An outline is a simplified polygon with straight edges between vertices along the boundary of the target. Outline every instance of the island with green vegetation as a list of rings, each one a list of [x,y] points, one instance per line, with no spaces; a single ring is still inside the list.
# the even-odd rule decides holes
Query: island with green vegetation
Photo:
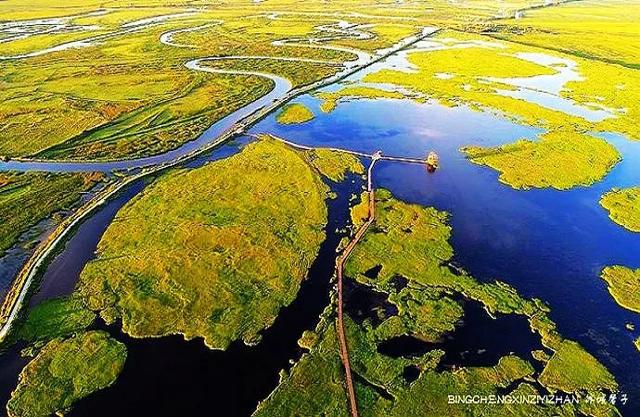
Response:
[[[272,323],[281,308],[293,300],[324,238],[327,210],[325,202],[330,190],[321,179],[321,173],[338,180],[346,169],[363,170],[356,158],[338,160],[331,152],[317,151],[312,154],[295,150],[275,139],[265,136],[236,155],[192,170],[175,170],[161,176],[143,193],[122,209],[100,242],[96,259],[87,264],[80,279],[79,292],[87,301],[87,305],[109,322],[121,318],[124,331],[136,337],[157,336],[180,333],[187,338],[202,337],[210,348],[224,349],[234,340],[241,339],[248,343],[257,343],[259,332]],[[327,155],[331,164],[320,162]],[[189,184],[188,190],[183,189],[182,184]]]
[[[602,279],[608,284],[608,288],[610,293],[617,303],[623,307],[636,312],[640,312],[640,268],[634,270],[623,266],[618,265],[606,267],[602,270],[601,275]]]
[[[303,104],[297,103],[284,106],[280,113],[279,113],[277,117],[277,121],[282,124],[298,124],[307,122],[311,120],[315,117],[313,113]]]
[[[63,413],[71,407],[73,403],[101,389],[113,384],[123,367],[127,355],[125,346],[111,338],[104,332],[96,331],[88,331],[66,339],[54,339],[45,345],[38,354],[22,371],[18,385],[7,405],[7,409],[9,417],[37,417]]]
[[[618,384],[607,369],[575,342],[562,338],[548,316],[548,308],[538,300],[526,300],[504,283],[481,283],[465,273],[453,273],[447,262],[454,254],[449,242],[451,227],[447,224],[448,214],[431,208],[401,202],[385,190],[376,190],[376,225],[356,247],[347,265],[346,274],[358,283],[386,295],[387,301],[397,307],[397,313],[385,314],[379,324],[367,319],[360,324],[347,315],[345,325],[360,414],[372,416],[404,416],[484,415],[491,408],[477,405],[449,402],[446,394],[467,395],[495,395],[508,392],[514,395],[539,395],[536,379],[548,390],[594,395],[616,389]],[[553,356],[533,355],[544,367],[539,374],[528,360],[514,355],[503,356],[494,366],[448,368],[442,369],[439,365],[445,352],[436,348],[419,355],[392,357],[380,353],[380,344],[402,335],[435,342],[459,326],[464,315],[460,298],[480,303],[494,315],[520,315],[527,318],[545,347],[553,351]],[[300,342],[308,351],[289,373],[282,375],[280,385],[258,408],[254,416],[271,416],[319,415],[328,410],[334,415],[349,416],[344,386],[340,384],[339,354],[335,329],[331,322],[333,311],[328,308],[311,337],[308,333]],[[500,416],[538,415],[543,416],[582,413],[601,416],[617,416],[617,411],[608,404],[584,405],[515,404],[501,406]],[[404,376],[407,368],[416,369],[417,379],[408,382]]]
[[[600,201],[601,206],[607,210],[612,221],[633,232],[640,232],[640,187],[633,187],[625,189],[615,189],[608,192],[603,195]]]
[[[378,88],[362,86],[351,86],[347,85],[335,91],[331,92],[321,92],[316,94],[315,96],[323,101],[320,105],[320,107],[323,112],[328,113],[332,111],[338,106],[339,102],[354,99],[402,99],[406,97],[403,93],[396,91],[385,90]]]
[[[90,306],[110,322],[121,317],[126,332],[139,337],[181,333],[188,338],[202,336],[210,347],[224,348],[232,341],[240,338],[248,342],[257,342],[259,331],[271,323],[282,306],[291,302],[323,238],[326,215],[325,199],[329,190],[300,154],[271,139],[249,145],[241,154],[194,170],[177,170],[164,175],[120,212],[99,245],[97,259],[87,265],[82,274],[79,290]],[[179,184],[190,184],[187,191]]]
[[[7,405],[7,412],[10,417],[38,417],[64,413],[70,409],[75,402],[114,383],[124,366],[127,354],[125,345],[115,340],[104,331],[88,330],[96,318],[95,313],[85,307],[83,300],[77,297],[52,299],[37,305],[32,309],[16,331],[14,338],[28,345],[21,354],[34,357],[21,372],[18,383]]]
[[[522,140],[495,148],[471,147],[461,148],[471,162],[491,167],[501,173],[498,180],[516,189],[543,188],[550,187],[563,190],[578,186],[589,186],[601,180],[620,160],[620,156],[615,147],[594,137],[569,131],[553,131],[542,135],[537,141]]]
[[[64,337],[77,333],[89,327],[94,321],[96,317],[95,313],[85,307],[83,300],[77,297],[71,298],[58,298],[46,301],[37,305],[32,308],[17,333],[17,337],[22,340],[29,342],[36,343],[50,340],[55,338]]]

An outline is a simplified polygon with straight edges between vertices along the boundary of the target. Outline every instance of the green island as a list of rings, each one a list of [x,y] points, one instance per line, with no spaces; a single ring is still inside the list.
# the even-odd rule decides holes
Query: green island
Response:
[[[13,392],[7,406],[8,417],[40,417],[63,413],[77,401],[96,391],[107,387],[113,383],[122,370],[127,354],[125,346],[111,338],[103,331],[87,331],[67,339],[56,338],[45,345],[31,362],[21,372],[17,388]]]
[[[636,312],[640,312],[640,268],[635,270],[619,265],[605,267],[601,273],[601,277],[608,285],[608,290],[617,303],[623,307]]]
[[[634,187],[623,189],[614,189],[604,194],[600,200],[601,206],[607,210],[612,221],[633,232],[640,232],[640,187]]]
[[[157,336],[180,333],[187,338],[202,337],[210,348],[224,349],[234,340],[241,339],[250,344],[259,340],[259,331],[271,324],[281,308],[293,300],[323,239],[327,213],[325,202],[329,190],[314,167],[326,165],[318,162],[325,152],[299,152],[272,138],[265,136],[236,155],[192,170],[175,170],[161,176],[151,186],[122,209],[104,235],[98,247],[97,259],[87,264],[80,277],[79,292],[86,300],[88,307],[99,312],[109,322],[121,318],[124,332],[136,337]],[[362,169],[357,159],[334,157],[343,162],[342,169]],[[329,178],[343,175],[335,165],[330,167]],[[181,184],[189,184],[188,190]]]
[[[328,113],[334,110],[338,105],[340,101],[351,99],[382,99],[386,98],[397,99],[402,99],[406,97],[403,93],[396,91],[390,91],[372,87],[360,86],[346,86],[336,91],[330,92],[320,92],[315,94],[316,97],[322,100],[320,107],[323,112]]]
[[[33,307],[18,327],[13,338],[27,343],[21,354],[32,358],[19,375],[18,385],[12,393],[6,408],[9,417],[40,417],[63,414],[72,407],[75,402],[113,383],[122,370],[127,354],[125,345],[113,339],[104,331],[87,330],[95,320],[96,314],[86,308],[82,299],[73,296],[45,301]]]
[[[586,135],[570,131],[555,130],[540,136],[538,141],[524,139],[494,148],[474,147],[466,147],[461,149],[468,157],[471,162],[488,166],[500,172],[499,181],[517,189],[544,188],[548,187],[563,190],[579,186],[589,186],[602,179],[620,160],[620,156],[615,147],[599,139]]]
[[[299,103],[285,105],[282,109],[278,114],[276,118],[277,122],[283,124],[297,124],[304,123],[311,120],[315,117],[312,111],[307,107],[303,104]]]
[[[80,200],[81,195],[97,184],[103,178],[97,174],[53,174],[31,173],[0,173],[0,227],[0,256],[8,249],[15,245],[23,234],[43,220],[50,218],[56,213],[75,207]]]
[[[609,371],[579,345],[561,337],[548,317],[548,308],[537,300],[526,300],[503,282],[481,284],[465,273],[456,274],[445,264],[454,256],[449,241],[451,229],[447,224],[448,215],[432,208],[408,204],[397,200],[386,190],[377,190],[376,195],[377,221],[354,251],[346,266],[346,274],[359,283],[387,295],[387,301],[397,306],[397,313],[386,316],[377,326],[367,318],[361,325],[346,315],[345,324],[359,411],[362,416],[441,416],[445,415],[496,416],[552,416],[561,415],[618,416],[617,410],[610,405],[589,403],[548,405],[534,404],[475,405],[448,402],[446,394],[467,395],[497,395],[501,393],[536,395],[541,393],[534,383],[538,381],[548,390],[587,395],[615,390],[618,386]],[[543,350],[533,356],[545,366],[539,375],[530,362],[514,355],[502,356],[495,366],[442,369],[438,366],[445,351],[434,349],[420,356],[393,358],[378,352],[379,343],[400,335],[410,335],[426,341],[436,340],[456,328],[464,314],[459,301],[459,297],[481,303],[493,315],[515,314],[527,317],[532,328],[540,337],[542,344],[554,353],[549,357]],[[314,332],[306,332],[299,344],[308,350],[290,371],[282,374],[278,388],[260,404],[253,416],[270,416],[320,415],[330,409],[330,415],[348,416],[346,393],[342,380],[336,331],[332,323],[333,310],[328,307]],[[407,368],[417,369],[417,378],[409,383],[403,376]],[[399,279],[407,282],[398,286]],[[370,272],[376,270],[375,278]]]

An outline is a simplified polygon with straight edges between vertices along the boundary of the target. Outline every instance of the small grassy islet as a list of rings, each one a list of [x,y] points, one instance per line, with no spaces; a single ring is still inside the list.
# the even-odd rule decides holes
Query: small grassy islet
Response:
[[[631,231],[640,233],[640,187],[634,187],[623,189],[614,189],[604,194],[600,200],[601,206],[607,210],[612,221]]]
[[[640,267],[636,270],[618,265],[605,267],[602,271],[601,278],[607,282],[609,292],[619,305],[630,310],[640,313]]]
[[[283,107],[276,117],[277,121],[282,124],[299,124],[304,123],[311,120],[315,117],[311,110],[303,104],[299,103],[292,103],[294,104],[289,104]]]
[[[125,346],[109,337],[107,333],[100,331],[91,331],[82,333],[67,339],[55,339],[46,344],[38,354],[21,372],[17,388],[13,392],[7,406],[8,417],[43,417],[65,412],[77,401],[96,391],[107,387],[113,383],[122,370],[127,354]]]

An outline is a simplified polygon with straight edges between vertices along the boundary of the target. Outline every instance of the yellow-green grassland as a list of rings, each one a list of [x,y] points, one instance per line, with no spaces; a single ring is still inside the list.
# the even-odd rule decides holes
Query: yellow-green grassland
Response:
[[[615,189],[608,192],[603,195],[600,201],[601,206],[607,210],[612,221],[633,232],[640,232],[640,187],[633,187],[624,189]]]
[[[609,291],[619,305],[633,311],[640,312],[640,269],[635,270],[622,266],[617,265],[604,268],[601,274],[602,279],[606,281],[608,285]]]
[[[308,161],[323,158],[322,153],[312,156],[294,150],[274,139],[265,138],[249,145],[239,154],[194,170],[176,170],[162,176],[142,194],[121,210],[99,244],[97,259],[86,266],[80,279],[79,292],[87,301],[88,306],[109,321],[120,318],[125,332],[140,337],[181,333],[187,338],[202,337],[211,348],[226,348],[231,341],[241,339],[248,343],[258,341],[258,332],[272,323],[280,308],[293,300],[323,239],[327,213],[325,202],[329,188],[321,181],[321,171]],[[343,161],[343,169],[355,168],[362,171],[358,161]],[[332,171],[328,176],[335,178],[344,173]],[[190,184],[186,190],[181,184]]]

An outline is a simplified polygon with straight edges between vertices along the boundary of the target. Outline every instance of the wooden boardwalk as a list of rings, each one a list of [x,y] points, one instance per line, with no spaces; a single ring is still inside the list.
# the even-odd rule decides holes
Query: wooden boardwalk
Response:
[[[350,362],[348,352],[348,346],[344,330],[343,311],[343,275],[344,265],[349,256],[357,244],[364,236],[366,232],[373,222],[375,218],[375,195],[372,183],[372,173],[374,166],[379,159],[375,153],[367,173],[367,189],[369,196],[369,214],[367,220],[357,231],[353,238],[348,244],[342,253],[338,258],[336,264],[337,285],[338,293],[337,320],[336,327],[340,348],[340,353],[345,372],[346,384],[352,417],[358,417],[357,402],[351,371]]]
[[[341,358],[345,373],[345,383],[347,391],[351,416],[358,417],[358,410],[357,401],[350,364],[348,344],[344,329],[344,313],[343,282],[344,266],[348,258],[356,246],[360,242],[375,219],[375,193],[372,176],[374,167],[378,161],[385,161],[411,163],[425,165],[426,161],[422,159],[406,157],[384,156],[381,151],[377,151],[372,154],[345,149],[328,147],[323,149],[350,154],[356,156],[371,159],[367,172],[368,212],[368,217],[364,224],[360,226],[353,237],[339,256],[336,261],[337,293],[337,315],[336,326]],[[298,144],[273,135],[266,135],[296,149],[304,151],[310,151],[318,148],[311,146]],[[253,138],[260,139],[261,135],[248,134]]]

